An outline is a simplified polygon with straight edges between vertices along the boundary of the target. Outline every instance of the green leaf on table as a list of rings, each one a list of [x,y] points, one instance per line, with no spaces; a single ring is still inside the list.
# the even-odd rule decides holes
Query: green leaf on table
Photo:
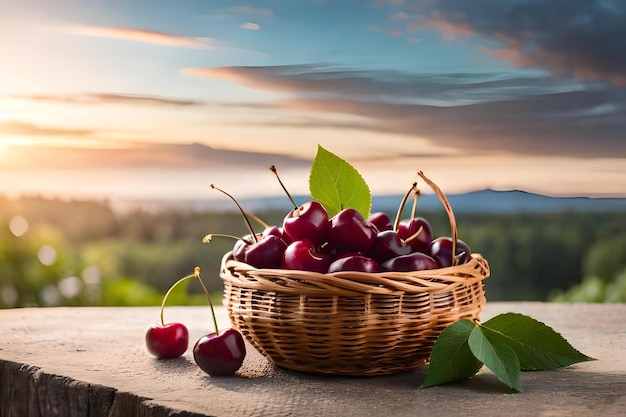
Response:
[[[574,348],[558,333],[548,326],[528,316],[516,313],[505,313],[497,316],[485,322],[482,326],[505,337],[508,345],[513,350],[519,359],[521,370],[551,370],[565,367],[578,362],[589,361],[594,359],[583,354]]]
[[[486,366],[506,385],[515,391],[520,392],[520,366],[518,358],[515,352],[509,345],[510,339],[497,332],[482,326],[476,326],[469,335],[468,342],[469,347],[474,356]]]
[[[468,338],[476,326],[473,322],[466,320],[459,320],[448,327],[440,334],[432,350],[427,376],[420,388],[425,388],[445,383],[463,380],[474,376],[482,366],[481,362],[475,358],[468,345]]]
[[[369,187],[357,170],[349,163],[318,145],[318,150],[312,165],[309,180],[309,187],[311,196],[325,207],[330,218],[345,208],[352,208],[360,212],[366,219],[369,215],[372,203],[372,197]]]

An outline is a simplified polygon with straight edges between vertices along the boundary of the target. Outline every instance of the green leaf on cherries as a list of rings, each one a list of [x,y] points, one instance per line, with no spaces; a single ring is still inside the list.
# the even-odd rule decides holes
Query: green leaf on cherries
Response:
[[[497,316],[480,325],[466,320],[459,320],[444,330],[438,338],[434,346],[426,380],[419,388],[424,388],[445,383],[463,380],[474,376],[483,364],[488,368],[506,385],[515,392],[521,392],[520,379],[521,371],[530,370],[552,370],[565,367],[575,363],[595,360],[573,348],[562,336],[546,325],[530,317],[515,313],[505,313]]]
[[[318,145],[318,150],[312,165],[309,180],[309,186],[311,197],[323,205],[331,218],[345,208],[352,208],[358,211],[365,219],[369,216],[372,203],[372,197],[368,185],[358,171],[346,161]]]

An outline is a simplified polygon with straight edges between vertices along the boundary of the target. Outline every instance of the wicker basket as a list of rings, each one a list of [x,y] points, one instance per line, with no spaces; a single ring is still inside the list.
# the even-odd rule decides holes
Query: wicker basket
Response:
[[[423,271],[366,273],[345,271],[328,274],[279,269],[259,269],[234,260],[231,251],[222,258],[220,274],[224,282],[224,300],[232,325],[259,351],[277,365],[295,370],[319,373],[360,376],[389,374],[414,369],[427,363],[436,340],[444,329],[459,319],[478,321],[480,313],[486,302],[483,282],[490,274],[488,262],[479,254],[473,254],[469,262],[449,267]],[[448,200],[440,188],[419,170],[418,175],[433,189],[448,214],[454,254],[457,242],[457,230],[455,217]],[[398,211],[403,210],[406,197]],[[416,191],[415,182],[410,192]]]
[[[479,314],[486,302],[482,281],[490,275],[487,260],[475,253],[469,262],[461,265],[427,271],[374,273],[342,272],[328,274],[276,269],[258,269],[237,261],[228,253],[223,257],[220,274],[225,284],[224,299],[233,327],[240,331],[255,348],[277,365],[295,370],[319,373],[360,376],[389,374],[416,368],[427,363],[438,335],[449,325],[460,319],[478,320]]]

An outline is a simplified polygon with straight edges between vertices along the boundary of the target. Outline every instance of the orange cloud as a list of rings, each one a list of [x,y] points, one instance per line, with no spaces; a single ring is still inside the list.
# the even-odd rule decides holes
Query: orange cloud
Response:
[[[285,83],[276,83],[274,73],[269,73],[264,75],[262,67],[208,67],[204,68],[184,68],[179,72],[183,75],[188,76],[212,78],[230,81],[246,87],[265,91],[278,92],[293,92],[299,90],[289,79],[285,79]]]
[[[118,104],[141,105],[157,105],[190,106],[201,105],[205,103],[197,101],[176,99],[164,97],[132,94],[106,93],[89,93],[66,95],[43,95],[39,94],[27,95],[9,95],[10,98],[36,101],[43,102],[53,102],[73,104],[108,104],[113,103]]]
[[[41,126],[25,122],[17,121],[6,121],[4,122],[0,122],[0,135],[15,136],[42,136],[83,137],[88,136],[94,133],[92,130],[82,129],[74,129],[42,127]]]
[[[156,167],[168,169],[187,169],[194,168],[246,166],[251,169],[266,168],[274,164],[286,167],[305,166],[311,161],[287,155],[228,150],[213,148],[199,143],[185,144],[168,144],[134,143],[123,147],[97,147],[37,146],[11,146],[8,151],[12,157],[2,163],[1,171],[41,170],[62,169],[66,170],[95,169],[110,169],[148,167]],[[27,161],[37,161],[37,164],[25,163]]]
[[[115,27],[84,25],[68,25],[56,29],[61,32],[85,36],[99,37],[124,40],[147,43],[167,46],[188,48],[201,49],[214,49],[218,46],[219,42],[213,38],[191,37],[143,29]]]
[[[420,18],[417,22],[410,23],[406,25],[406,30],[410,32],[421,30],[436,30],[442,32],[442,38],[446,41],[452,41],[461,36],[471,36],[474,32],[473,28],[469,25],[465,23],[453,22],[445,20],[437,13],[432,13],[429,18],[425,19]]]

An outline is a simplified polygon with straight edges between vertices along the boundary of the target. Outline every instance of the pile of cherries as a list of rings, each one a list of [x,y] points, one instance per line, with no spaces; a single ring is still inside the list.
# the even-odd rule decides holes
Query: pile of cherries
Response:
[[[415,207],[419,193],[414,183],[403,199],[394,225],[387,213],[377,212],[365,219],[360,212],[352,208],[346,208],[330,218],[324,206],[316,201],[310,201],[298,206],[281,182],[283,188],[295,207],[284,218],[282,226],[266,226],[262,233],[255,233],[243,209],[231,195],[213,185],[210,186],[229,196],[241,210],[250,233],[237,240],[233,248],[233,258],[257,268],[275,268],[326,273],[345,271],[358,271],[371,273],[389,271],[415,271],[441,268],[465,263],[471,258],[471,251],[468,245],[461,240],[448,237],[438,237],[434,239],[431,225],[424,217],[414,217]],[[411,219],[400,220],[405,203],[412,192],[415,197]],[[204,241],[210,240],[212,235],[208,235]],[[276,169],[271,167],[279,180]]]

